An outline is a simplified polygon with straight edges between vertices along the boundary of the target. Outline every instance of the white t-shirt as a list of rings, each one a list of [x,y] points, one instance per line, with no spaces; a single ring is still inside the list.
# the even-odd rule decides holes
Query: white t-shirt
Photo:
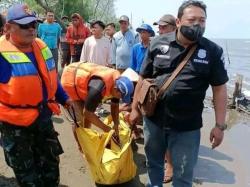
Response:
[[[93,35],[85,40],[81,55],[80,61],[89,62],[95,63],[101,65],[105,65],[111,64],[112,45],[111,44],[108,38],[102,36],[102,38],[98,39],[96,39]]]

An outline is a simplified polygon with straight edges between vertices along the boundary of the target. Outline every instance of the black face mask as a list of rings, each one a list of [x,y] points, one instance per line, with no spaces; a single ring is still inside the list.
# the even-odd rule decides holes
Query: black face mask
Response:
[[[191,41],[198,41],[203,35],[205,31],[205,27],[201,27],[200,24],[196,24],[196,25],[189,26],[183,25],[180,27],[180,31],[184,37]]]

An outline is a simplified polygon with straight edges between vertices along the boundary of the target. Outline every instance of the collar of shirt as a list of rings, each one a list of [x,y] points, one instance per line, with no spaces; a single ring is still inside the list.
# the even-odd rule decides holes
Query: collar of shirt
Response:
[[[125,36],[129,31],[129,28],[126,32],[122,33],[122,31],[120,31],[121,34]]]
[[[143,49],[147,49],[148,47],[149,46],[145,47],[142,42],[140,44],[140,48]]]
[[[130,36],[132,34],[133,36],[133,32],[129,29],[124,33],[123,34],[120,30],[119,33],[119,35],[125,37]]]

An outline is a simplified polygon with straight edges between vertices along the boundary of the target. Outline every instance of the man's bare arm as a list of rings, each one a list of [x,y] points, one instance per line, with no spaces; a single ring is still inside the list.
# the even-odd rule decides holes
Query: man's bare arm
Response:
[[[220,125],[224,125],[225,123],[226,112],[227,100],[227,93],[226,84],[218,86],[214,86],[212,87],[213,93],[214,106],[216,123]],[[222,143],[224,136],[224,131],[219,128],[215,126],[211,131],[210,134],[210,141],[212,144],[212,148],[214,148],[218,146]]]

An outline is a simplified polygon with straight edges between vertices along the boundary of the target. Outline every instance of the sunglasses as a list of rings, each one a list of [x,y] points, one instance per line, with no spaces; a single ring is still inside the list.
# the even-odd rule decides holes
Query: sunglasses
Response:
[[[38,24],[36,21],[33,21],[33,22],[26,24],[20,24],[13,22],[11,23],[14,24],[15,24],[19,26],[21,30],[22,29],[26,30],[30,28],[36,29]]]

